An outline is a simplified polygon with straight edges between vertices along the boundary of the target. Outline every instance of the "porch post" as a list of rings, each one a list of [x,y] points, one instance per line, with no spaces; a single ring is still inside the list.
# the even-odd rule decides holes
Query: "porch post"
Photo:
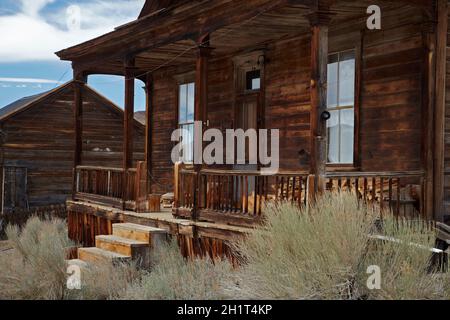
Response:
[[[446,66],[447,58],[446,54],[447,46],[448,20],[448,5],[447,0],[438,0],[436,10],[437,19],[436,42],[436,100],[434,118],[435,138],[434,153],[434,219],[441,222],[444,218],[445,212],[444,200],[445,150],[445,135],[446,81]]]
[[[198,41],[198,48],[196,66],[195,89],[195,98],[194,121],[203,123],[201,131],[196,127],[194,130],[194,169],[196,174],[196,178],[194,201],[194,206],[193,219],[197,218],[199,209],[201,205],[201,176],[200,174],[202,167],[201,161],[203,152],[203,134],[207,124],[208,92],[208,66],[211,50],[209,39],[209,34],[201,37]]]
[[[125,61],[125,100],[124,121],[123,140],[123,167],[124,171],[123,176],[123,184],[122,197],[124,210],[126,207],[127,198],[128,192],[128,170],[133,166],[133,150],[134,104],[135,68],[134,67],[135,63],[133,58],[127,58]]]
[[[328,53],[328,26],[330,19],[330,15],[321,10],[309,16],[312,31],[311,44],[311,74],[310,91],[311,109],[310,113],[311,157],[311,163],[309,185],[310,199],[312,200],[319,194],[325,191],[325,180],[327,157],[327,132],[326,121],[324,117],[327,107],[327,75]]]
[[[434,121],[433,116],[435,112],[435,98],[436,54],[436,24],[430,16],[430,20],[425,22],[423,26],[423,42],[424,54],[423,53],[422,87],[422,154],[421,158],[422,162],[422,168],[425,174],[423,186],[423,195],[422,214],[424,218],[433,219],[434,211],[433,168],[434,132]]]
[[[152,193],[152,185],[151,181],[152,177],[151,178],[152,172],[152,139],[153,117],[153,76],[149,73],[146,77],[146,84],[145,88],[146,94],[146,119],[145,142],[145,159],[147,171],[146,179],[147,183],[147,193]]]
[[[82,98],[83,87],[87,82],[87,77],[81,70],[74,69],[73,81],[74,91],[74,107],[73,111],[74,121],[74,149],[73,168],[72,191],[72,197],[74,200],[77,190],[77,168],[82,162],[82,134],[83,124],[82,120],[83,112],[83,96]]]

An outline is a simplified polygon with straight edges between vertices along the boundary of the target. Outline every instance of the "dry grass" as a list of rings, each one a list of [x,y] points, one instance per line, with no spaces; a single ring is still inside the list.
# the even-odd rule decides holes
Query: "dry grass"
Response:
[[[268,208],[266,224],[255,231],[253,235],[235,245],[242,258],[242,267],[234,270],[229,262],[204,259],[185,260],[175,242],[154,252],[153,260],[154,264],[150,270],[139,270],[133,263],[114,266],[107,264],[89,266],[82,274],[82,290],[69,292],[66,288],[67,276],[65,258],[66,248],[73,244],[67,239],[66,225],[60,220],[44,221],[32,217],[21,232],[15,227],[8,227],[9,244],[15,249],[0,254],[0,299],[132,299],[136,300],[183,299],[196,300],[221,299],[450,299],[450,275],[430,271],[429,265],[431,253],[427,250],[434,245],[435,235],[431,228],[423,222],[412,222],[400,221],[388,216],[379,222],[379,213],[375,208],[361,205],[352,194],[327,194],[311,208],[301,210],[288,204]],[[367,286],[367,268],[372,265],[380,266],[381,272],[381,290],[369,290]],[[393,241],[370,240],[369,233],[397,239]]]
[[[158,250],[154,255],[155,263],[151,271],[146,273],[142,278],[132,284],[122,297],[123,299],[142,300],[183,300],[181,299],[195,300],[222,299],[226,297],[223,288],[223,283],[228,280],[232,272],[232,267],[230,263],[226,261],[212,261],[208,259],[199,259],[187,260],[181,256],[180,251],[176,242],[172,243]]]
[[[53,220],[49,222],[43,222],[37,218],[31,218],[25,226],[22,232],[16,227],[9,226],[6,231],[10,243],[14,250],[0,256],[0,294],[0,298],[5,299],[61,299],[65,298],[66,291],[65,286],[66,280],[65,249],[72,244],[67,237],[66,227],[64,222],[60,220]]]
[[[241,252],[244,264],[242,268],[237,274],[239,285],[232,288],[233,296],[242,298],[287,299],[414,299],[449,298],[439,279],[447,275],[428,274],[430,252],[408,244],[412,242],[427,247],[432,247],[434,235],[429,228],[423,228],[423,223],[399,223],[393,218],[385,219],[381,235],[389,236],[401,240],[403,244],[391,242],[378,242],[375,249],[368,235],[381,232],[375,228],[380,214],[374,209],[363,205],[357,201],[355,195],[343,193],[341,194],[327,194],[309,209],[300,210],[288,204],[277,207],[271,207],[267,215],[267,223],[252,236],[236,245],[237,249]],[[377,265],[381,268],[382,290],[368,290],[367,285],[367,268],[371,265]]]
[[[105,299],[117,297],[126,289],[128,283],[132,282],[139,274],[135,266],[126,264],[115,266],[109,264],[93,265],[82,272],[82,290],[75,290],[71,291],[67,289],[67,278],[66,249],[74,245],[67,237],[67,231],[65,222],[61,220],[41,220],[34,216],[27,222],[22,231],[16,227],[8,226],[7,231],[9,243],[14,249],[0,254],[0,299],[12,299],[16,300],[23,299],[39,300],[68,299]]]

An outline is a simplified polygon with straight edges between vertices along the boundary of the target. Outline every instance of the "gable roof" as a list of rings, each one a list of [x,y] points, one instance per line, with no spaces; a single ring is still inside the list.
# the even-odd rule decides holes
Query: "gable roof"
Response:
[[[0,109],[0,122],[4,121],[36,105],[41,102],[58,94],[63,90],[67,88],[72,85],[74,81],[72,80],[52,90],[31,96],[22,98]],[[104,104],[110,108],[115,113],[123,115],[124,111],[110,100],[92,88],[87,85],[83,87],[88,93],[90,93],[98,99],[104,102]],[[139,121],[135,119],[135,123],[142,131],[145,126]]]
[[[3,121],[15,115],[44,100],[58,93],[62,90],[66,88],[74,82],[72,81],[64,84],[52,90],[47,91],[42,93],[27,97],[22,98],[0,109],[0,121]]]
[[[15,113],[23,108],[27,105],[34,102],[47,95],[48,91],[42,93],[22,98],[0,109],[0,120],[1,120],[9,114]]]

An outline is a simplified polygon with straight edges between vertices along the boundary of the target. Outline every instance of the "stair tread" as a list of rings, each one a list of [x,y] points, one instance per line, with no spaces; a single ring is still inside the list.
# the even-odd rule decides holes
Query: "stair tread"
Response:
[[[131,257],[129,256],[123,255],[118,253],[105,250],[94,247],[90,248],[79,248],[79,251],[83,251],[88,253],[104,257],[104,258],[113,259],[126,259]]]
[[[144,246],[148,246],[149,244],[145,242],[135,240],[121,237],[113,235],[100,235],[102,236],[97,236],[96,239],[99,240],[106,242],[117,244],[123,244],[128,245],[134,247]]]
[[[121,223],[119,224],[113,224],[113,228],[122,229],[140,231],[138,232],[158,233],[168,233],[163,229],[161,229],[153,227],[142,225],[130,223]]]

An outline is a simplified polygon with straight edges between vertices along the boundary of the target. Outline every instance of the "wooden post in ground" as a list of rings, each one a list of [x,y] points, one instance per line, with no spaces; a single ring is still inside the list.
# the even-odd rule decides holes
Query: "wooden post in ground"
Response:
[[[322,8],[309,16],[312,34],[311,39],[311,78],[310,89],[311,109],[310,113],[311,139],[311,164],[310,173],[314,178],[314,183],[310,183],[311,190],[309,190],[309,198],[313,199],[319,194],[325,192],[325,180],[327,157],[327,131],[326,122],[323,117],[327,109],[327,76],[328,54],[328,25],[330,21],[330,15]]]
[[[87,78],[85,74],[80,70],[74,69],[73,83],[74,89],[74,107],[73,111],[74,121],[74,145],[73,168],[72,191],[72,197],[74,200],[77,190],[77,172],[76,168],[82,163],[82,135],[83,123],[82,119],[83,115],[83,96],[82,98],[83,87],[87,82]]]
[[[124,65],[125,71],[124,73],[125,77],[125,102],[124,119],[123,142],[123,188],[122,193],[123,209],[126,210],[126,204],[128,196],[128,170],[133,166],[133,148],[134,114],[134,97],[135,75],[135,61],[131,58],[127,58]]]
[[[436,12],[437,18],[436,41],[436,100],[434,118],[434,139],[435,143],[434,148],[434,218],[438,221],[443,221],[444,215],[444,176],[445,172],[444,168],[445,164],[444,160],[445,154],[445,123],[446,91],[446,60],[448,24],[448,4],[447,0],[437,0]]]
[[[195,101],[194,118],[195,122],[202,122],[202,130],[194,129],[194,167],[196,178],[194,197],[194,201],[193,218],[196,219],[201,205],[201,192],[202,188],[201,183],[201,174],[202,164],[199,158],[202,158],[203,150],[203,133],[207,126],[208,91],[208,65],[211,54],[211,49],[209,41],[209,34],[201,37],[198,41],[198,49],[196,65],[195,90]]]

